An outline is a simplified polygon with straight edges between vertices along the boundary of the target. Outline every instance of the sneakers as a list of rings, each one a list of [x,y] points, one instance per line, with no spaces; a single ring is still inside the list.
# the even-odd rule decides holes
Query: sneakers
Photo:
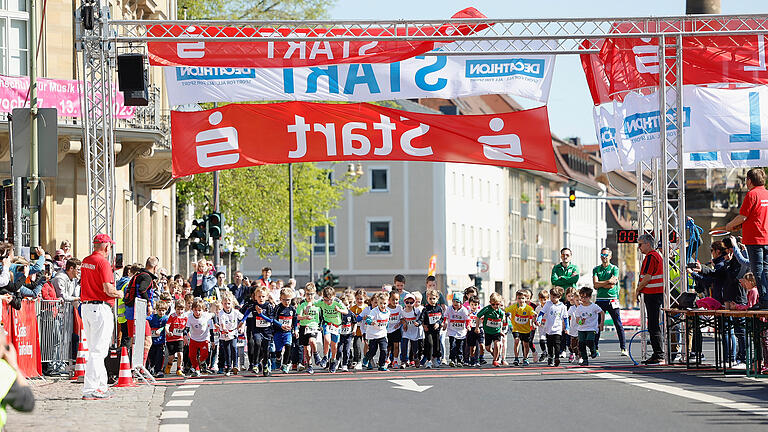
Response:
[[[487,361],[483,358],[481,357],[479,360],[479,364],[482,365],[483,365],[487,364]]]
[[[364,368],[368,368],[370,365],[370,360],[366,357],[364,357],[362,361],[360,369]]]
[[[338,362],[331,360],[329,366],[329,371],[330,373],[334,373],[337,371],[338,363]]]
[[[580,365],[583,366],[589,366],[589,364],[588,360],[583,360]]]
[[[267,366],[263,368],[263,376],[266,377],[270,377],[271,375],[271,369],[268,364]]]
[[[307,373],[311,375],[314,374],[313,366],[309,365],[306,370]]]
[[[559,367],[560,365],[560,361],[559,357],[554,359],[554,365],[555,367]]]
[[[456,362],[454,360],[450,360],[449,365],[449,367],[455,368],[456,366]]]
[[[239,371],[238,367],[233,367],[232,370],[232,374],[237,375]]]
[[[321,368],[323,369],[327,367],[328,365],[328,361],[327,357],[323,357],[317,365]]]
[[[554,362],[551,358],[547,360],[547,365],[549,366],[553,366]]]
[[[305,365],[300,363],[300,364],[297,365],[297,372],[301,372],[305,370],[306,368],[306,366]]]
[[[581,358],[578,358],[578,362],[577,363],[579,366],[584,365],[588,365],[588,361],[585,360]]]
[[[363,366],[362,363],[357,363],[356,365],[355,363],[354,370],[362,370]]]
[[[625,357],[628,356],[628,353],[626,349],[622,349],[620,353],[620,355]]]
[[[389,369],[385,366],[380,366],[378,369],[378,371],[383,372],[387,372],[388,370]]]
[[[498,361],[494,360],[492,363],[493,367],[501,367],[501,363]]]
[[[231,376],[232,372],[231,374],[231,371],[227,370],[224,375],[228,377]]]
[[[662,357],[653,355],[641,363],[647,365],[653,365],[662,363],[663,359]]]
[[[591,358],[594,359],[598,357],[600,355],[598,350],[593,350],[591,354]]]
[[[281,369],[283,373],[284,374],[288,374],[290,370],[290,365],[283,365]]]
[[[186,377],[186,376],[183,372],[182,370],[177,370],[176,373],[176,375],[182,377]]]
[[[427,362],[425,367],[427,368],[425,369],[432,369],[432,365],[431,362]]]
[[[440,359],[437,359],[433,360],[433,368],[436,369],[440,368],[441,364],[441,360]]]
[[[568,361],[572,363],[574,362],[575,356],[573,353],[569,353],[571,354],[568,357]]]
[[[82,400],[106,400],[111,398],[112,394],[112,392],[105,392],[97,390],[93,392],[84,394],[82,397]]]
[[[342,372],[348,372],[349,370],[348,366],[347,365],[343,365],[341,369]]]
[[[502,366],[509,366],[509,364],[506,360],[502,360],[501,363]]]
[[[528,358],[524,359],[523,358],[522,365],[523,366],[528,366],[529,364],[528,360],[526,359]]]
[[[746,365],[745,363],[737,360],[735,365],[733,365],[732,369],[739,370],[744,370],[746,369]]]
[[[192,372],[192,376],[196,377],[200,377],[201,375],[201,374],[200,370],[195,370]]]
[[[515,358],[513,362],[514,367],[515,366],[519,366],[520,364],[519,359],[517,358]]]
[[[408,362],[403,362],[405,363],[398,363],[400,369],[405,369],[406,367],[406,363]]]
[[[550,359],[546,353],[543,353],[539,358],[539,362],[541,362],[542,363],[551,361],[553,359]]]

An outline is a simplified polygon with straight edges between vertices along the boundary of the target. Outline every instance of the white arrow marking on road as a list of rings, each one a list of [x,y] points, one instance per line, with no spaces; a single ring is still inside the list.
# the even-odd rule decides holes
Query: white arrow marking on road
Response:
[[[427,386],[421,386],[416,383],[411,379],[402,379],[398,380],[387,380],[397,386],[392,388],[399,389],[417,392],[422,392],[434,386],[429,385]]]

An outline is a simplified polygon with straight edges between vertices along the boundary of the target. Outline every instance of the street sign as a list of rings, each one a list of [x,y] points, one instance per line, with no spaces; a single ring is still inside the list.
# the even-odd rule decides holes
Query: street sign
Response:
[[[433,276],[436,274],[437,256],[438,255],[432,255],[429,260],[428,265],[428,276]]]
[[[477,270],[480,276],[484,280],[489,280],[490,276],[489,271],[490,257],[481,257],[477,262]]]
[[[40,177],[57,177],[58,160],[57,156],[58,152],[57,108],[38,108],[38,119],[37,123],[38,135],[38,164]],[[12,132],[13,158],[11,172],[11,177],[30,177],[31,116],[29,108],[14,108],[12,112]]]

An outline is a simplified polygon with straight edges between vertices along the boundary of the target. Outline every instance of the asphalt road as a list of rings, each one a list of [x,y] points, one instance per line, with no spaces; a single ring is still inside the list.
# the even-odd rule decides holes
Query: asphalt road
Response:
[[[647,431],[758,430],[768,427],[768,382],[721,374],[710,371],[687,372],[683,369],[634,367],[626,357],[619,357],[616,342],[601,343],[601,356],[585,368],[574,366],[551,368],[538,365],[510,368],[414,370],[379,372],[297,374],[279,375],[268,378],[247,375],[228,377],[215,376],[183,381],[168,380],[161,431],[273,430],[292,431],[363,430],[371,431],[414,430],[422,431],[561,428],[572,431],[614,429],[625,431]],[[407,390],[399,387],[412,385],[410,381],[393,383],[389,380],[412,380],[421,392]]]

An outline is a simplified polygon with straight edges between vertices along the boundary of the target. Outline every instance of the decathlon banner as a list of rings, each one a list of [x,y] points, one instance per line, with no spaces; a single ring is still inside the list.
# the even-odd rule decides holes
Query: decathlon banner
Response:
[[[370,104],[324,104],[304,102],[288,102],[275,104],[232,104],[211,110],[192,112],[171,112],[173,173],[175,177],[211,171],[265,164],[328,161],[394,160],[474,163],[555,172],[556,168],[546,107],[514,112],[489,115],[449,115],[414,113]]]
[[[768,149],[768,134],[764,133],[768,128],[768,116],[760,116],[761,112],[768,112],[768,87],[763,86],[738,89],[706,88],[695,86],[684,86],[683,91],[683,125],[684,153],[694,155],[686,158],[686,167],[713,167],[717,166],[736,167],[759,165],[765,159],[761,150]],[[596,107],[594,111],[596,129],[605,171],[620,170],[633,171],[637,160],[659,157],[661,153],[660,136],[660,124],[661,120],[657,92],[645,97],[631,92],[622,103],[614,102],[612,113],[604,107]],[[671,109],[664,116],[667,126],[667,134],[670,139],[677,139],[677,109]],[[675,97],[670,89],[668,98]]]
[[[420,37],[466,35],[488,28],[488,24],[446,24],[438,27],[428,26],[400,26],[393,28],[380,28],[361,25],[360,28],[327,28],[285,29],[268,27],[260,28],[230,27],[170,24],[147,25],[147,37],[197,37],[200,41],[148,41],[149,64],[165,66],[199,66],[271,68],[300,67],[347,63],[391,63],[432,51],[440,43],[422,40],[410,41],[401,40],[389,41],[314,41],[294,42],[282,41],[278,38],[292,36],[302,37],[345,36],[365,37],[390,36],[416,36]],[[456,13],[451,18],[487,18],[471,6]],[[275,41],[236,40],[253,36],[276,37]],[[228,41],[205,39],[227,37]]]
[[[442,56],[428,55],[389,64],[350,64],[321,67],[281,69],[231,68],[189,66],[165,68],[166,88],[171,106],[204,102],[238,102],[264,100],[348,101],[360,102],[412,98],[449,98],[488,94],[507,94],[524,97],[546,103],[551,85],[554,56]]]

